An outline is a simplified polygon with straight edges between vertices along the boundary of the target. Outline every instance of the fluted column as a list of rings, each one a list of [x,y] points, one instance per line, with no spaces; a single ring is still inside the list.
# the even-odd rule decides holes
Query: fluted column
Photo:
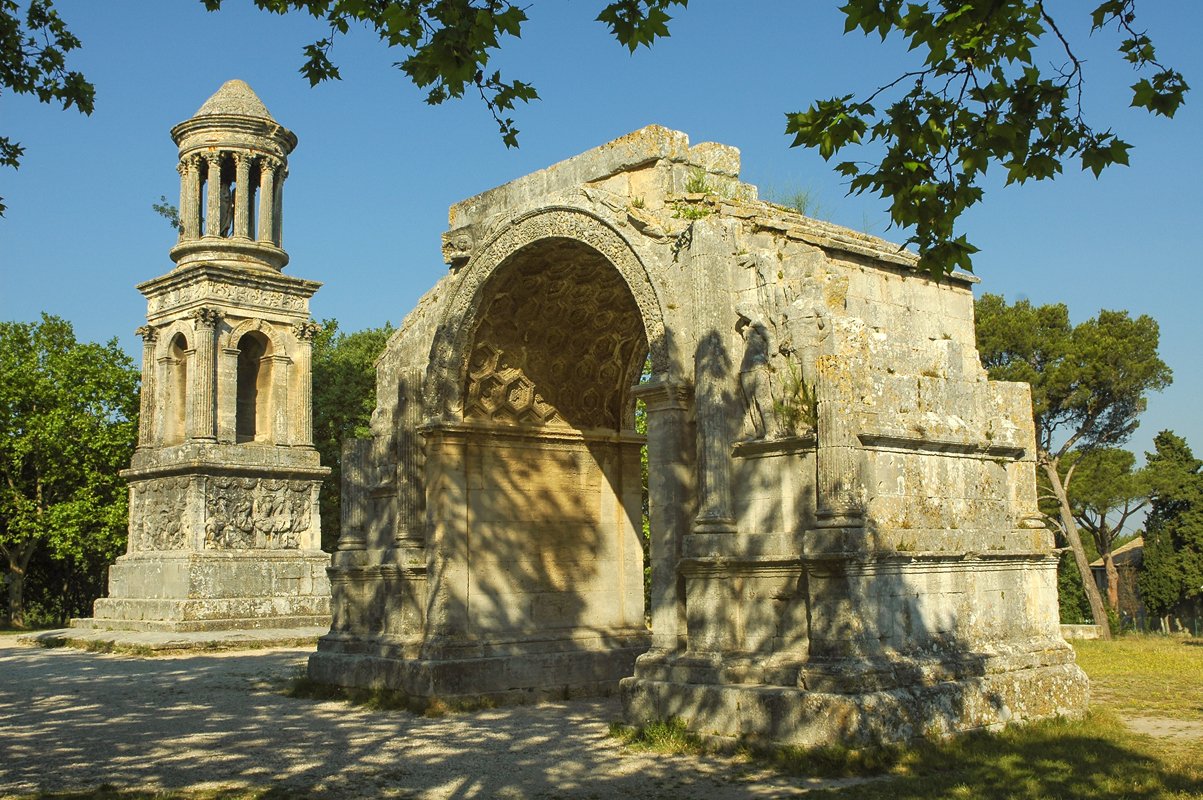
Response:
[[[258,214],[257,238],[260,243],[273,243],[273,236],[276,194],[275,185],[275,172],[279,165],[275,159],[264,157],[260,161],[259,216]]]
[[[338,552],[361,551],[366,548],[366,524],[370,467],[371,439],[350,439],[343,442],[341,457],[342,481],[341,532],[337,547]]]
[[[207,166],[207,191],[205,217],[205,236],[219,236],[221,232],[221,153],[213,153],[204,155]]]
[[[682,581],[677,567],[685,537],[690,533],[695,496],[693,476],[693,447],[695,435],[690,420],[692,392],[689,386],[659,378],[635,388],[635,395],[644,402],[647,414],[647,441],[651,584],[649,598],[653,648],[671,651],[678,649],[684,641],[686,629]]]
[[[865,510],[863,496],[863,481],[860,468],[861,456],[859,442],[853,422],[853,401],[847,393],[850,380],[841,372],[849,368],[838,355],[830,352],[818,358],[816,387],[818,447],[817,454],[817,513],[819,526],[831,528],[863,526]]]
[[[294,445],[309,447],[313,445],[312,388],[312,343],[321,327],[313,322],[305,322],[295,326],[294,330],[298,343],[292,368],[295,372],[297,395],[291,406],[290,412],[293,428],[290,443]]]
[[[282,246],[283,218],[283,187],[288,174],[287,166],[282,164],[278,171],[275,183],[274,214],[274,226],[271,238],[273,243],[278,246]]]
[[[142,375],[140,397],[140,410],[137,448],[143,448],[153,446],[155,438],[155,393],[157,389],[155,351],[158,331],[151,326],[142,326],[135,331],[143,340]]]
[[[188,439],[215,441],[216,400],[215,385],[216,362],[215,357],[215,336],[219,313],[215,308],[200,308],[194,314],[195,340],[193,362],[195,367],[189,370],[188,427]]]
[[[181,184],[179,214],[181,240],[194,239],[200,236],[200,196],[199,159],[195,156],[188,156],[179,163],[177,169],[181,177]]]
[[[417,430],[422,421],[422,411],[421,407],[423,368],[407,368],[404,373],[404,382],[398,448],[398,506],[396,530],[394,540],[394,546],[415,546],[424,543],[426,526],[424,466],[422,460],[422,451]]]
[[[250,175],[251,157],[248,153],[239,152],[234,155],[236,163],[236,183],[235,206],[234,233],[235,237],[246,239],[250,237]]]

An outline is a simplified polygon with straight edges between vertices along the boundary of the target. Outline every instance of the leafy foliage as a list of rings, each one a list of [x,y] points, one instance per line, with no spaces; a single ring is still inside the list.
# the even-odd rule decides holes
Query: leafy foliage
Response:
[[[1061,457],[1074,448],[1086,450],[1123,443],[1137,427],[1140,414],[1145,410],[1147,393],[1165,388],[1173,380],[1170,368],[1158,357],[1159,325],[1146,314],[1132,320],[1126,311],[1101,311],[1097,317],[1072,327],[1065,304],[1034,307],[1024,299],[1009,307],[1001,296],[985,294],[976,303],[978,350],[992,379],[1031,383],[1038,444],[1041,451]]]
[[[1097,176],[1109,165],[1127,165],[1129,145],[1109,130],[1096,130],[1085,119],[1082,106],[1085,66],[1041,0],[903,2],[899,0],[848,0],[841,8],[846,17],[845,32],[859,31],[885,39],[897,33],[922,57],[922,65],[881,86],[862,100],[850,94],[817,101],[804,111],[787,114],[786,132],[794,136],[793,145],[816,148],[826,160],[853,144],[879,143],[884,150],[879,162],[843,161],[836,169],[850,179],[850,193],[872,192],[889,201],[893,223],[914,231],[907,242],[919,248],[920,266],[936,277],[957,269],[971,270],[976,247],[954,229],[959,216],[982,199],[981,180],[992,163],[1005,170],[1007,184],[1052,178],[1073,158]],[[1132,105],[1171,118],[1181,105],[1189,88],[1182,75],[1159,62],[1150,36],[1135,28],[1135,0],[1107,0],[1090,12],[1094,32],[1113,28],[1120,34],[1119,52],[1135,69],[1152,73],[1132,86]],[[1041,43],[1057,48],[1058,65],[1043,69],[1037,56]]]
[[[80,40],[71,33],[53,5],[53,0],[30,0],[23,14],[17,0],[0,0],[0,87],[18,94],[34,95],[41,103],[60,103],[64,109],[74,106],[87,116],[93,112],[95,89],[80,72],[69,70],[66,64],[66,55],[80,46]],[[0,166],[18,168],[25,149],[8,137],[0,136]],[[0,197],[0,217],[6,208]]]
[[[1203,462],[1196,458],[1185,440],[1169,431],[1162,431],[1154,439],[1155,452],[1147,455],[1152,493],[1151,509],[1146,521],[1142,571],[1138,579],[1138,586],[1145,605],[1154,614],[1167,614],[1179,603],[1203,596]]]
[[[371,416],[376,404],[376,362],[393,331],[390,324],[349,334],[339,331],[337,321],[329,318],[321,323],[322,329],[314,341],[312,355],[314,440],[323,464],[333,469],[320,494],[320,510],[324,549],[333,549],[341,531],[341,450],[343,439],[368,436]]]
[[[328,23],[329,35],[304,47],[305,60],[299,70],[312,85],[342,77],[330,56],[337,39],[355,25],[370,28],[388,48],[398,48],[405,56],[395,64],[417,87],[427,90],[426,102],[433,105],[461,97],[474,88],[495,120],[504,144],[516,148],[519,131],[509,114],[517,104],[539,99],[535,87],[520,80],[507,80],[499,70],[490,70],[490,60],[506,37],[519,38],[527,17],[525,7],[503,0],[254,0],[256,7],[279,15],[300,10]],[[686,4],[687,0],[615,0],[604,7],[597,19],[607,25],[617,40],[633,52],[640,45],[650,46],[658,37],[669,36],[667,7]],[[201,0],[209,11],[220,9],[223,0]]]
[[[124,545],[127,514],[126,483],[117,473],[128,465],[136,441],[138,372],[114,339],[104,345],[77,342],[69,322],[45,314],[39,323],[0,322],[0,554],[6,559],[9,612],[15,624],[24,624],[23,593],[25,574],[35,553],[40,550],[53,559],[84,565],[107,563]]]

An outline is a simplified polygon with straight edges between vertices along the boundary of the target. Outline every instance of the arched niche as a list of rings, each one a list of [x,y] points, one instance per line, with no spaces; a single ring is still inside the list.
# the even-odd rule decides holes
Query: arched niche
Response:
[[[272,380],[271,342],[260,332],[253,330],[240,338],[237,358],[235,432],[237,442],[269,441],[271,437],[272,400],[271,396]]]
[[[182,444],[186,435],[188,368],[192,353],[186,335],[181,331],[167,337],[165,353],[160,359],[160,384],[163,393],[161,409],[160,439],[164,445]]]
[[[286,337],[267,321],[255,319],[239,322],[224,339],[218,389],[219,425],[219,440],[238,443],[288,444],[290,440],[289,389],[291,360],[288,355]]]

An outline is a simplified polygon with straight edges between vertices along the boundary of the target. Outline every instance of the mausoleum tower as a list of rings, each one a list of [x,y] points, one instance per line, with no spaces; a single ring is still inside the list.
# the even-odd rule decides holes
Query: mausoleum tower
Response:
[[[310,345],[317,328],[310,319],[308,302],[321,284],[281,274],[289,259],[281,244],[283,186],[296,136],[277,122],[247,84],[233,79],[222,86],[193,116],[170,131],[179,148],[180,198],[179,242],[170,250],[174,270],[137,286],[148,300],[147,324],[139,330],[144,340],[139,441],[130,469],[130,520],[128,550],[110,570],[109,597],[96,601],[92,627],[185,630],[292,627],[329,624],[328,558],[320,551],[319,484],[329,470],[321,466],[312,438]]]

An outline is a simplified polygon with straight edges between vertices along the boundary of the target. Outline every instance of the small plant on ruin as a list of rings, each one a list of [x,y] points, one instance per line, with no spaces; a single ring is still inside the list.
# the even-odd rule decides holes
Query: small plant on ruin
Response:
[[[793,359],[788,359],[781,399],[774,404],[774,411],[780,421],[782,428],[796,435],[801,432],[815,431],[817,425],[817,404],[813,385],[808,385],[803,381],[800,368]]]
[[[673,204],[674,212],[673,217],[679,219],[683,219],[692,221],[702,219],[710,215],[712,211],[709,207],[702,205],[697,205],[682,201],[678,201]]]
[[[700,168],[695,167],[691,171],[684,188],[687,193],[696,194],[710,194],[714,192],[713,187],[708,183],[706,173]]]

